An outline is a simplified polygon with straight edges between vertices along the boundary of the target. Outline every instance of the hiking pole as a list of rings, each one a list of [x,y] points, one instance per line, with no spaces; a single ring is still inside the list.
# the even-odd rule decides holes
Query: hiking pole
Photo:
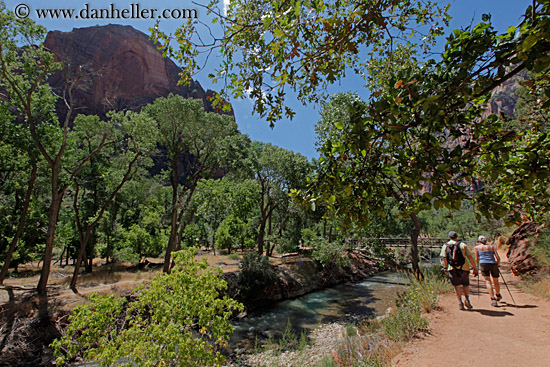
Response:
[[[498,268],[499,272],[500,275],[509,293],[511,298],[514,303],[514,305],[517,309],[517,305],[515,301],[507,284],[505,280],[501,271],[500,272],[500,268]]]
[[[477,277],[478,279],[478,299],[480,296],[480,271],[479,262],[477,265],[478,273]]]

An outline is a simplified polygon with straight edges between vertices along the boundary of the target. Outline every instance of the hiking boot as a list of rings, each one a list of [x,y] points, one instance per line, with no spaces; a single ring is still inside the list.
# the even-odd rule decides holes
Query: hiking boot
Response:
[[[460,310],[465,310],[464,304],[463,304],[461,300],[458,304],[459,311]]]
[[[496,301],[500,301],[502,298],[501,294],[496,294],[496,299],[495,297]]]
[[[471,304],[469,299],[465,299],[464,303],[465,307],[469,310],[470,310],[474,307]]]
[[[498,306],[498,303],[496,298],[491,298],[491,306],[496,307]]]

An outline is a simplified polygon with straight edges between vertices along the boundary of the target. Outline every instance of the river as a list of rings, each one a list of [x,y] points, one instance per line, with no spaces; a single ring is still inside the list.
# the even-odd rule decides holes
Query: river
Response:
[[[384,315],[388,307],[393,306],[399,291],[409,282],[404,274],[391,271],[385,271],[358,283],[350,283],[342,284],[307,294],[298,298],[279,302],[270,307],[259,310],[234,323],[235,330],[231,336],[230,346],[248,348],[270,337],[276,339],[281,336],[288,322],[299,336],[302,331],[307,332],[321,324],[339,320],[363,319],[372,316]]]

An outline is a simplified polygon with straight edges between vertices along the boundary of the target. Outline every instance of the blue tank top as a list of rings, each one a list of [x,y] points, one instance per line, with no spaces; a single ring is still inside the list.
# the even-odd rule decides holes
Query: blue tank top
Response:
[[[495,259],[493,251],[478,251],[479,257],[479,262],[482,263],[496,263],[496,259]]]

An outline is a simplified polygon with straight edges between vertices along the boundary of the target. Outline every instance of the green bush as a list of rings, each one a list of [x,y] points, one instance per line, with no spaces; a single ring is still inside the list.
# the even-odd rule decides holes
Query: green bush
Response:
[[[220,294],[228,285],[220,278],[221,270],[209,267],[205,259],[199,263],[194,260],[195,248],[173,253],[175,265],[170,274],[158,274],[148,284],[144,283],[133,295],[127,299],[95,294],[89,297],[90,303],[76,307],[71,315],[65,337],[52,342],[58,365],[63,364],[80,354],[84,359],[97,361],[102,365],[121,365],[144,366],[162,365],[181,366],[221,366],[225,361],[218,349],[227,345],[228,335],[233,329],[228,319],[234,312],[243,310],[243,305],[225,296],[220,298]]]
[[[239,242],[243,242],[244,231],[245,227],[245,223],[239,218],[233,215],[229,215],[222,221],[218,229],[215,234],[215,244],[216,248],[221,249],[227,249],[230,254],[232,249]]]
[[[409,287],[405,293],[401,294],[396,303],[396,309],[383,319],[381,323],[382,328],[390,340],[395,341],[408,341],[428,326],[428,322],[422,318],[422,304],[424,297],[422,288],[417,288]],[[431,300],[432,292],[430,291],[427,297]]]
[[[350,265],[350,260],[346,252],[348,245],[334,242],[329,242],[322,238],[318,238],[313,241],[313,246],[315,249],[312,255],[313,258],[323,263],[335,263],[340,268]]]
[[[288,319],[282,336],[280,340],[279,341],[279,346],[281,350],[294,350],[298,348],[299,342],[298,338],[294,330],[293,329],[289,319]]]
[[[330,356],[325,356],[317,363],[317,367],[336,367],[337,365],[333,358]]]
[[[313,240],[317,237],[317,235],[313,229],[309,228],[303,228],[301,231],[301,238],[304,243],[306,243]]]
[[[547,229],[542,229],[539,237],[535,240],[533,245],[530,249],[530,254],[534,257],[536,262],[538,266],[546,267],[550,267],[550,231]]]
[[[243,256],[243,257],[239,266],[240,270],[238,277],[238,285],[240,292],[246,296],[256,292],[267,285],[271,284],[278,279],[277,275],[269,262],[268,258],[256,252],[252,252]]]
[[[296,250],[296,243],[291,240],[292,239],[286,238],[281,238],[277,239],[278,244],[277,245],[277,250],[279,254],[295,252]]]
[[[239,254],[233,253],[231,254],[229,254],[228,257],[232,260],[240,260],[241,256]]]

